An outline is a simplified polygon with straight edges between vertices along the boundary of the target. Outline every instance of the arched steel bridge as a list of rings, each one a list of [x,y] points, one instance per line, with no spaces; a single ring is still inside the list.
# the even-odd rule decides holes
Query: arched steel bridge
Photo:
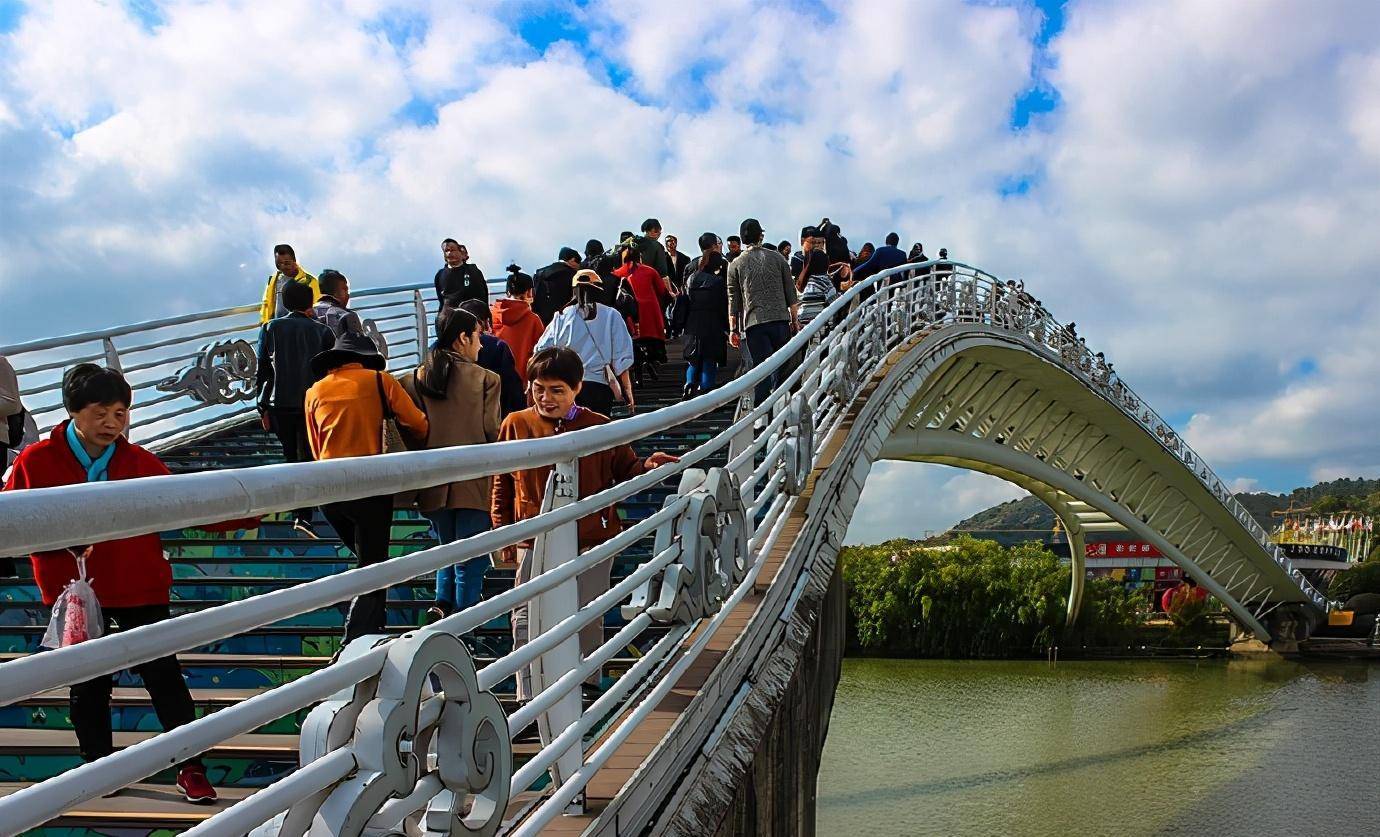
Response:
[[[1083,536],[1120,528],[1154,545],[1225,603],[1241,626],[1265,640],[1300,634],[1325,614],[1330,604],[1286,558],[1196,453],[1094,354],[1020,290],[966,264],[930,262],[890,270],[847,292],[775,356],[719,390],[684,403],[560,438],[55,488],[0,494],[0,556],[364,497],[547,464],[556,465],[541,516],[482,535],[51,652],[0,664],[0,706],[165,655],[226,638],[535,537],[533,579],[424,629],[354,641],[333,665],[0,799],[0,833],[19,832],[283,716],[312,706],[299,739],[300,768],[195,826],[192,835],[696,833],[691,813],[714,803],[700,780],[720,749],[739,747],[761,729],[761,690],[780,689],[813,627],[805,605],[820,602],[835,575],[836,555],[873,461],[884,458],[943,463],[994,474],[1028,489],[1055,509],[1073,541],[1071,614],[1081,597]],[[725,405],[737,406],[732,424],[673,464],[581,501],[573,489],[577,457],[674,429]],[[602,546],[578,553],[575,520],[669,479],[678,485],[663,507]],[[176,416],[211,404],[234,405],[235,347],[220,347],[218,365],[192,352],[205,383],[159,383]],[[479,667],[459,637],[521,605],[531,605],[533,642]],[[652,542],[651,556],[607,593],[580,608],[574,576],[640,543]],[[604,696],[585,707],[579,685],[630,644],[645,652]],[[425,345],[427,311],[408,287],[402,299],[379,307],[379,320],[402,320],[415,349]],[[526,666],[534,670],[536,697],[507,713],[491,692]],[[577,633],[619,609],[622,629],[589,657],[581,658]],[[2,349],[37,359],[30,373],[60,369],[61,340]],[[111,339],[195,321],[183,318],[82,337],[102,344],[95,356],[121,360]],[[540,748],[518,767],[510,740],[536,721]],[[158,438],[175,438],[235,416],[212,416],[186,427],[153,427]],[[753,386],[772,373],[783,378],[764,404],[751,404]],[[141,345],[185,347],[205,331]],[[214,326],[216,336],[250,326]]]

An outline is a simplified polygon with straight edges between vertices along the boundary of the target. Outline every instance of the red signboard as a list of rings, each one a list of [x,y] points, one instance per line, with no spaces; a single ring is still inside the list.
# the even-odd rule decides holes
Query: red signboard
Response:
[[[1085,548],[1085,557],[1092,558],[1157,558],[1162,557],[1158,549],[1149,543],[1137,541],[1120,541],[1112,542],[1086,543]]]

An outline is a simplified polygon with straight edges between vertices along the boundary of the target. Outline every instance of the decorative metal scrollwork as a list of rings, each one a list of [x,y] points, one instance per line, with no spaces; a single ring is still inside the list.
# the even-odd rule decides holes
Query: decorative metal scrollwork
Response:
[[[178,373],[157,383],[156,388],[159,392],[185,394],[197,401],[207,404],[229,404],[253,398],[255,377],[257,372],[257,357],[254,349],[246,340],[228,340],[209,344],[203,347],[194,361]]]
[[[678,555],[669,565],[638,588],[622,611],[625,618],[631,619],[644,611],[658,622],[666,624],[689,624],[718,611],[729,594],[745,577],[750,560],[748,556],[748,522],[737,482],[726,469],[715,468],[708,471],[689,469],[684,472],[676,496],[667,499],[667,505],[688,497],[687,508],[657,529],[653,553],[661,554],[670,549],[678,549]]]
[[[832,356],[837,351],[836,373],[831,383],[830,393],[838,403],[845,403],[850,400],[856,389],[861,373],[859,354],[861,348],[853,330],[845,333],[839,341],[837,347],[829,349]]]
[[[279,822],[278,837],[320,833],[355,837],[380,826],[368,824],[387,802],[409,796],[428,775],[434,774],[444,788],[422,810],[410,815],[398,830],[411,834],[438,835],[454,834],[491,836],[498,830],[508,803],[513,759],[507,720],[496,697],[479,689],[474,663],[465,645],[455,636],[438,630],[407,633],[388,645],[387,658],[379,674],[343,692],[313,709],[303,725],[300,754],[304,765],[342,747],[350,749],[358,766],[351,776],[329,790],[293,807]],[[381,637],[364,637],[348,645],[341,661],[349,661],[370,650]]]
[[[812,411],[804,395],[798,392],[788,404],[786,409],[787,417],[783,428],[787,435],[783,457],[784,490],[789,494],[797,496],[805,491],[810,473],[813,468],[814,450],[814,424]]]
[[[363,319],[361,323],[363,334],[371,340],[375,346],[377,351],[383,358],[388,359],[389,353],[389,347],[386,338],[381,332],[376,323],[371,319]]]
[[[728,469],[714,468],[709,471],[703,484],[704,492],[714,500],[715,509],[710,536],[712,547],[709,559],[716,570],[706,587],[709,599],[722,603],[745,578],[751,566],[751,556],[748,549],[750,526],[742,499],[741,488],[735,476]]]

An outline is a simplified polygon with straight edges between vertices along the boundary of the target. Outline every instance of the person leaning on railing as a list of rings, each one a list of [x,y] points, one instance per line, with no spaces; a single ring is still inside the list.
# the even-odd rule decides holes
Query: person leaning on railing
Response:
[[[168,475],[169,471],[156,455],[125,439],[133,391],[119,371],[83,362],[65,373],[61,391],[69,419],[56,426],[50,435],[21,452],[4,491]],[[106,633],[129,630],[170,618],[171,567],[163,554],[158,532],[93,544],[85,560],[87,577],[101,607]],[[112,676],[108,674],[71,686],[70,715],[83,761],[93,761],[114,752],[110,710]],[[195,720],[195,707],[176,657],[171,655],[132,667],[141,678],[165,731]],[[31,555],[34,577],[45,605],[52,606],[79,572],[75,556],[86,549],[85,545]],[[191,802],[210,802],[217,798],[199,758],[193,758],[181,764],[176,781],[183,795]],[[258,518],[246,518],[196,528],[214,532],[257,528]]]
[[[534,406],[507,416],[499,432],[499,441],[543,438],[606,424],[609,417],[577,405],[576,399],[584,383],[584,365],[579,355],[567,347],[544,348],[534,355],[527,370]],[[581,500],[678,458],[660,451],[640,459],[629,444],[579,457],[578,495]],[[491,510],[495,528],[534,517],[540,513],[545,487],[552,465],[494,475]],[[578,547],[583,551],[608,541],[622,530],[618,509],[612,506],[578,520]],[[609,589],[611,558],[581,573],[576,579],[581,607]],[[505,550],[506,558],[518,563],[517,583],[532,579],[531,541]],[[602,618],[580,629],[581,654],[587,656],[603,643]],[[528,641],[528,607],[522,605],[512,611],[515,649]],[[525,701],[533,697],[529,671],[524,670],[518,677],[518,698]],[[597,685],[598,675],[592,675],[590,685]]]
[[[386,362],[366,336],[347,333],[338,338],[335,347],[312,358],[311,372],[320,378],[307,392],[304,403],[309,443],[314,459],[321,460],[382,454],[385,416],[390,412],[402,431],[416,440],[425,440],[429,427],[427,417],[420,411],[400,385],[385,369]],[[321,511],[345,545],[353,551],[361,567],[388,560],[393,511],[392,493],[323,505]],[[359,596],[353,601],[347,617],[344,634],[345,644],[362,635],[382,632],[386,622],[386,588]]]

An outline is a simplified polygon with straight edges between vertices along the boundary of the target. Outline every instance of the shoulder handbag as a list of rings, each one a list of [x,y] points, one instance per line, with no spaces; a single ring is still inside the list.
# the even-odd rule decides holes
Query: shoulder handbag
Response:
[[[381,438],[381,452],[386,453],[402,452],[409,449],[398,427],[395,413],[386,395],[382,381],[384,373],[376,372],[376,381],[378,393],[382,409]]]
[[[640,307],[636,297],[631,288],[630,284],[631,270],[627,276],[620,279],[620,283],[615,295],[614,306],[619,313],[635,322],[639,320]]]
[[[622,389],[622,385],[618,375],[605,355],[597,340],[592,333],[588,323],[577,310],[574,315],[583,323],[591,342],[602,361],[602,370],[608,386],[612,391],[615,400],[626,403],[629,399]]]

